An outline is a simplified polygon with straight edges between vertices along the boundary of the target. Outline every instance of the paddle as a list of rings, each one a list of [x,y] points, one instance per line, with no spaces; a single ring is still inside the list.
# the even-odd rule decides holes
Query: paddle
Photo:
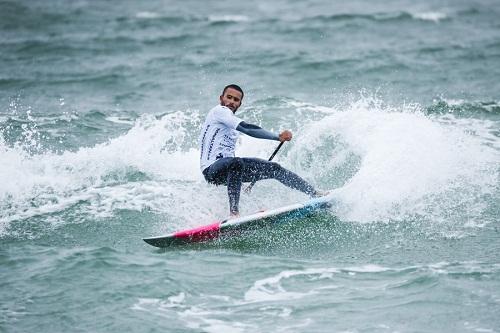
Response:
[[[278,152],[284,143],[286,141],[282,141],[277,147],[269,158],[268,161],[272,161],[272,160]],[[250,193],[253,186],[255,185],[256,181],[254,181],[243,191],[248,194]]]

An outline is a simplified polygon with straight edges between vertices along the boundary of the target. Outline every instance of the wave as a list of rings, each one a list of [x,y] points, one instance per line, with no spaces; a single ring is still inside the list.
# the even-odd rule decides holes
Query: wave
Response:
[[[345,207],[336,212],[341,219],[361,222],[402,220],[417,216],[428,220],[441,221],[451,221],[450,217],[473,220],[481,219],[481,205],[490,194],[498,195],[498,165],[500,158],[499,150],[491,144],[492,130],[490,121],[477,120],[472,122],[451,121],[446,117],[426,117],[420,107],[412,106],[401,109],[381,106],[380,102],[364,99],[349,106],[347,110],[334,112],[317,123],[305,126],[302,140],[294,145],[290,153],[296,170],[307,173],[319,183],[330,183],[333,175],[345,177],[340,190],[338,199]],[[465,207],[478,207],[477,211]]]
[[[440,12],[422,12],[418,13],[412,13],[411,16],[416,19],[426,21],[431,21],[435,23],[439,22],[448,18],[448,15],[444,13]]]
[[[281,126],[292,128],[297,138],[280,153],[279,162],[324,189],[337,188],[337,205],[332,213],[342,220],[359,222],[417,220],[439,222],[484,225],[492,220],[484,212],[497,202],[500,149],[494,120],[466,119],[447,114],[428,114],[419,106],[391,107],[371,98],[363,98],[341,108],[323,107],[290,99],[273,98],[255,102],[246,109],[245,118],[272,130],[275,117],[279,117]],[[109,217],[121,210],[150,210],[171,222],[158,226],[160,232],[189,227],[226,215],[227,203],[225,188],[211,186],[205,183],[198,168],[197,134],[202,118],[196,109],[162,115],[121,118],[100,113],[91,115],[89,121],[102,129],[104,142],[57,152],[39,150],[38,128],[28,126],[21,142],[6,141],[4,137],[0,143],[0,181],[3,185],[0,191],[0,231],[5,234],[18,221],[27,221],[38,216],[51,216],[58,224],[64,217],[54,216],[69,210],[80,216]],[[270,182],[260,182],[252,197],[243,196],[241,206],[244,213],[305,200],[303,195]],[[265,158],[275,147],[274,142],[242,136],[238,156],[254,156]],[[116,138],[110,138],[110,131],[120,125]],[[272,112],[262,112],[271,106],[276,110]],[[88,120],[77,120],[82,126]],[[23,122],[17,124],[22,131]]]
[[[259,271],[261,277],[253,282],[243,295],[212,289],[204,293],[200,293],[187,287],[179,288],[163,297],[139,297],[131,307],[132,311],[142,311],[170,322],[177,322],[183,327],[210,332],[229,331],[233,332],[264,331],[272,325],[279,326],[280,332],[301,331],[325,331],[325,323],[333,331],[349,330],[349,325],[330,321],[328,317],[324,317],[324,309],[334,309],[338,313],[351,313],[356,308],[369,306],[373,318],[384,318],[402,309],[413,310],[417,307],[426,307],[430,315],[436,313],[446,315],[452,305],[442,296],[456,293],[458,283],[463,279],[468,282],[469,289],[481,285],[483,289],[494,290],[495,284],[491,282],[484,286],[485,281],[496,280],[500,271],[500,265],[478,262],[463,261],[459,262],[439,262],[431,264],[403,266],[393,266],[370,264],[349,267],[345,265],[335,266],[320,266],[306,267],[300,262],[293,262],[294,269],[278,269],[276,273],[269,272],[264,262]],[[466,303],[467,311],[477,310],[478,306],[486,311],[491,300],[486,294],[478,296],[473,291],[469,290],[469,296],[479,301]],[[363,324],[363,328],[369,331],[376,331],[389,327],[376,319]],[[311,313],[310,308],[320,308],[319,314]]]
[[[416,289],[421,291],[432,287],[434,281],[438,276],[457,278],[461,277],[496,276],[500,271],[500,265],[469,261],[465,262],[441,262],[432,264],[401,267],[386,267],[373,264],[351,267],[322,267],[283,271],[275,275],[256,281],[250,289],[245,293],[244,300],[248,302],[263,302],[289,300],[310,297],[323,294],[327,290],[331,293],[335,293],[342,288],[344,276],[350,279],[354,276],[364,276],[356,278],[362,280],[366,278],[373,281],[376,276],[384,276],[379,281],[378,287],[371,284],[369,288],[378,293],[383,290],[406,289]],[[302,292],[291,291],[289,286],[299,287]],[[361,292],[363,288],[357,285],[358,290],[351,290],[355,294]],[[325,286],[325,281],[331,281],[332,287]]]
[[[447,13],[434,11],[426,12],[415,12],[397,11],[395,12],[384,12],[368,14],[352,14],[344,13],[340,14],[324,15],[326,14],[300,19],[302,20],[339,21],[344,21],[365,20],[382,22],[387,21],[417,20],[426,21],[430,21],[436,23],[449,18]]]
[[[122,16],[116,19],[119,23],[138,24],[142,27],[147,27],[165,24],[199,23],[207,22],[210,24],[221,24],[247,22],[250,21],[250,17],[243,15],[210,15],[206,16],[202,15],[184,15],[180,14],[175,16],[161,12],[147,11],[140,12],[137,12],[133,17],[127,16]]]
[[[0,205],[2,209],[0,216],[0,229],[5,230],[12,221],[29,218],[44,213],[65,209],[76,203],[84,201],[90,204],[84,208],[92,211],[98,216],[109,216],[116,207],[131,208],[148,207],[152,197],[144,198],[139,195],[140,189],[134,184],[132,175],[140,172],[153,178],[156,182],[143,184],[145,189],[153,190],[155,186],[162,206],[171,195],[171,189],[163,189],[164,184],[170,182],[187,182],[198,179],[196,152],[171,149],[172,145],[178,149],[186,129],[179,125],[187,119],[184,115],[175,113],[164,116],[158,122],[155,117],[143,116],[127,134],[89,148],[80,147],[77,151],[65,151],[59,154],[52,152],[30,154],[30,145],[38,145],[37,140],[32,140],[36,135],[36,129],[30,128],[35,133],[24,135],[25,141],[13,146],[7,144],[3,138],[0,144],[0,155],[3,161],[1,171],[3,187],[0,191]],[[131,202],[125,201],[125,206],[118,205],[120,192],[123,198],[130,196]]]
[[[500,103],[497,101],[477,101],[473,102],[460,99],[440,99],[442,98],[434,100],[433,104],[425,108],[426,114],[451,114],[463,117],[478,117],[485,116],[500,115]]]
[[[235,23],[246,22],[250,21],[250,17],[243,15],[211,15],[208,17],[208,21],[212,23]]]

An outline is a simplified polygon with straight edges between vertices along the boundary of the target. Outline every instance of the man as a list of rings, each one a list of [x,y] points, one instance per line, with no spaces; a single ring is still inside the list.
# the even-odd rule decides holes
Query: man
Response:
[[[242,89],[238,85],[232,84],[225,87],[220,98],[220,104],[210,110],[201,131],[199,140],[200,146],[200,166],[205,179],[210,183],[217,185],[227,184],[231,218],[239,216],[239,200],[242,182],[252,182],[264,179],[275,179],[289,187],[303,192],[313,197],[324,195],[296,174],[282,167],[277,163],[255,158],[241,158],[235,157],[235,146],[240,132],[256,138],[280,141],[291,141],[292,133],[286,130],[277,135],[255,125],[247,123],[234,115],[241,105],[244,94]]]

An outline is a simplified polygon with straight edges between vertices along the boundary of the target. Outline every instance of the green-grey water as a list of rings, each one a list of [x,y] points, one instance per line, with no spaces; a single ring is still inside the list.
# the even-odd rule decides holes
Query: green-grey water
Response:
[[[495,1],[349,1],[203,2],[193,1],[0,1],[0,332],[500,332],[500,218],[500,22],[500,4]],[[199,172],[197,139],[204,116],[217,102],[221,89],[228,83],[239,83],[246,93],[239,117],[274,131],[289,128],[295,135],[275,159],[322,189],[337,189],[332,209],[268,229],[208,244],[162,250],[147,245],[141,238],[205,224],[227,216],[228,206],[225,188],[207,185]],[[303,201],[306,197],[271,181],[260,182],[240,201],[243,214]],[[277,143],[242,136],[237,154],[267,158]]]

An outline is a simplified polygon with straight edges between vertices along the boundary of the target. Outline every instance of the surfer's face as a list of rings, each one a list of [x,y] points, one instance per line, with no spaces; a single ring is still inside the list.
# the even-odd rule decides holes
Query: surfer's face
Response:
[[[242,102],[242,93],[239,91],[232,88],[227,88],[223,95],[220,96],[220,101],[222,106],[226,106],[227,107],[233,111],[233,114],[239,108]]]

